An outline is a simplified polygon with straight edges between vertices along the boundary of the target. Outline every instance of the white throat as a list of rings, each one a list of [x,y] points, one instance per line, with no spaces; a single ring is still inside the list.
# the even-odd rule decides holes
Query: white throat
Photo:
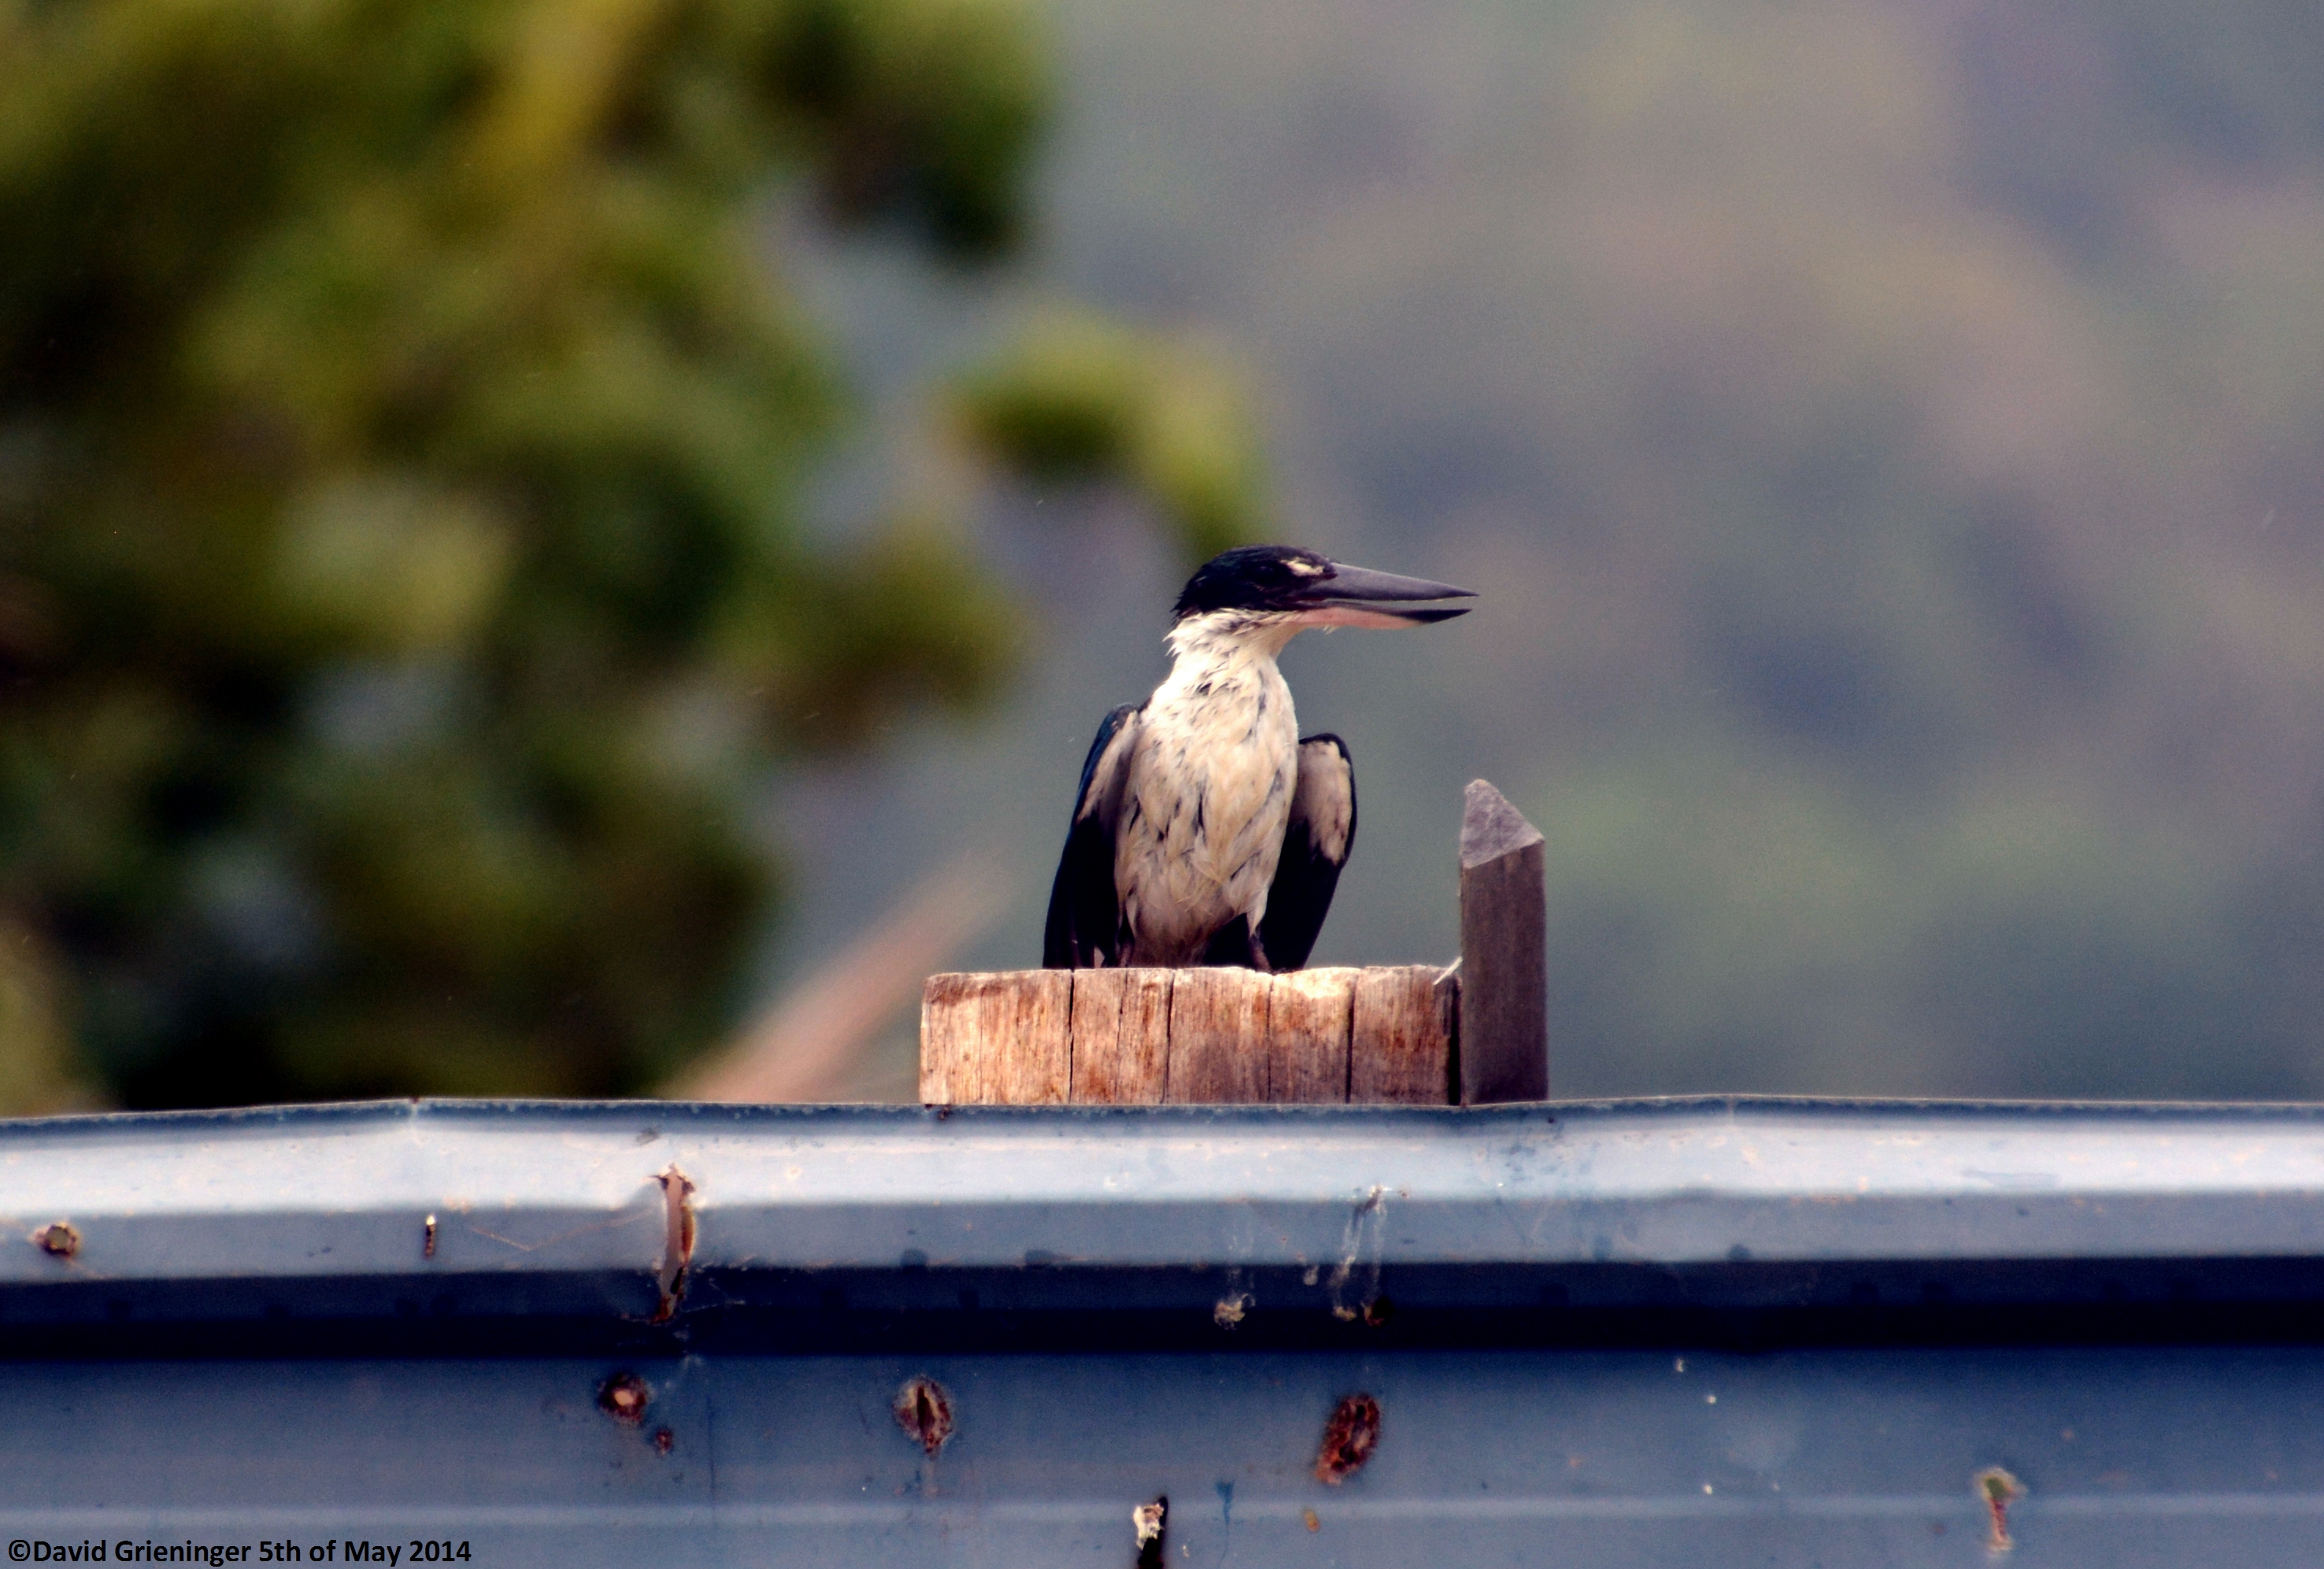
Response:
[[[1296,614],[1241,611],[1216,611],[1188,617],[1174,625],[1165,640],[1178,668],[1192,663],[1217,666],[1232,666],[1261,660],[1271,664],[1306,624]]]

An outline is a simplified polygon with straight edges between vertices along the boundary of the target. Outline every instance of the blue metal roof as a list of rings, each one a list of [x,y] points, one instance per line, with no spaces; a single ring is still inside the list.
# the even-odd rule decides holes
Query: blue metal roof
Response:
[[[1167,1494],[1167,1562],[1954,1564],[1982,1560],[1996,1525],[1980,1475],[2007,1475],[2002,1512],[2018,1563],[2311,1563],[2324,1515],[2324,1109],[2307,1107],[1973,1105],[1722,1099],[1483,1108],[804,1108],[426,1102],[0,1122],[0,1336],[16,1419],[0,1426],[0,1538],[188,1543],[318,1545],[467,1543],[473,1563],[816,1562],[1131,1563],[1134,1506]],[[1325,1424],[1356,1393],[1378,1401],[1378,1449],[1337,1483],[1316,1474]],[[915,1376],[942,1389],[953,1430],[934,1447],[890,1409]]]

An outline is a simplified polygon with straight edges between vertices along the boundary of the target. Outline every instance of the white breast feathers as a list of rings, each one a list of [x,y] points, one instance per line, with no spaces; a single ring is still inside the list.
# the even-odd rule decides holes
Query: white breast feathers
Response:
[[[1144,709],[1117,834],[1114,878],[1132,940],[1127,963],[1142,965],[1181,965],[1199,961],[1212,935],[1240,915],[1257,930],[1280,854],[1296,780],[1296,718],[1275,657],[1296,629],[1224,614],[1191,618],[1172,632],[1175,668]]]

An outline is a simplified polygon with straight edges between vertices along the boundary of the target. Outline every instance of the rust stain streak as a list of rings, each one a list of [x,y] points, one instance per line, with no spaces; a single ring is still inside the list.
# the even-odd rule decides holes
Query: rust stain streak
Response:
[[[659,1299],[650,1322],[667,1323],[676,1313],[685,1290],[687,1274],[696,1242],[696,1217],[690,1200],[696,1186],[673,1162],[657,1179],[664,1191],[666,1209],[666,1231],[664,1254],[659,1278]]]

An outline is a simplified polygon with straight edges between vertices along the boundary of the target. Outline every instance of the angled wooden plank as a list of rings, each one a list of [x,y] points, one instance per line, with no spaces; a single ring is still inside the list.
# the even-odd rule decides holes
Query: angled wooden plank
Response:
[[[1250,1103],[1268,1101],[1268,977],[1246,969],[1199,968],[1177,972],[1169,1001],[1169,1049],[1165,1098],[1172,1103]]]
[[[1141,968],[1074,971],[1069,1099],[1078,1103],[1158,1104],[1166,1096],[1170,994],[1176,971]]]
[[[1068,1031],[1073,972],[1040,971],[932,976],[923,992],[921,1090],[923,1103],[1056,1103],[1065,1101],[1070,1087]]]
[[[1452,1099],[1455,1068],[1453,1033],[1458,987],[1440,966],[1369,967],[1358,973],[1352,997],[1349,1102],[1443,1104]]]
[[[1268,1017],[1268,1094],[1270,1101],[1286,1103],[1343,1103],[1348,1094],[1350,1042],[1357,969],[1326,967],[1272,976]]]
[[[1460,1037],[1461,1103],[1466,1104],[1545,1099],[1548,1094],[1544,837],[1492,785],[1480,779],[1467,786],[1460,847],[1462,944]]]

